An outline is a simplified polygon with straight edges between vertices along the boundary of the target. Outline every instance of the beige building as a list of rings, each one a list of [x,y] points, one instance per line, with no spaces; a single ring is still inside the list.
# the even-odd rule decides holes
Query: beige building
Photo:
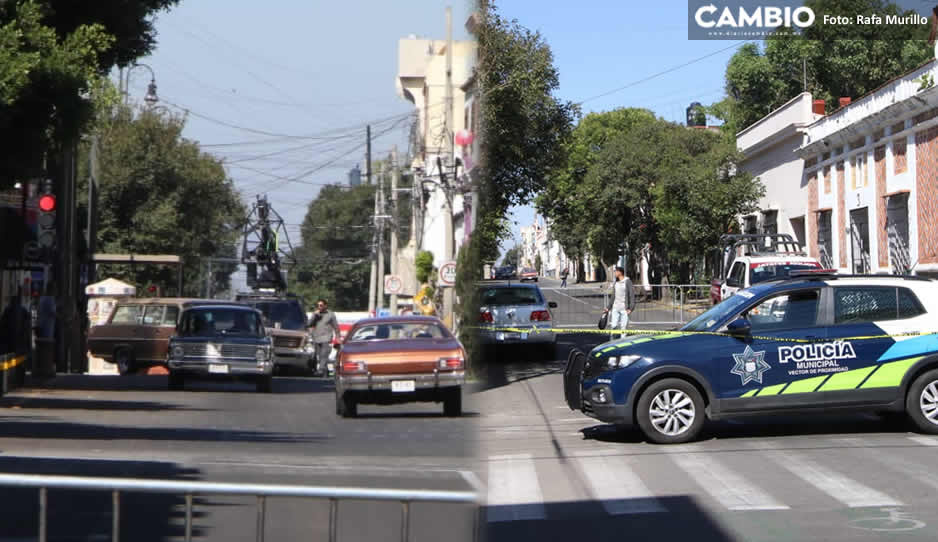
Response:
[[[417,112],[416,147],[410,167],[419,178],[440,183],[439,158],[450,183],[453,183],[452,153],[461,160],[465,150],[462,145],[455,145],[455,136],[459,131],[471,129],[472,115],[467,114],[467,91],[472,92],[471,78],[477,55],[477,44],[473,41],[454,41],[452,55],[452,126],[446,126],[447,41],[424,39],[411,36],[399,41],[398,77],[396,83],[398,95],[414,104]],[[420,249],[434,253],[434,265],[438,267],[445,262],[444,191],[436,184],[426,183],[424,187],[430,194],[424,209],[422,224],[417,224],[422,231]],[[453,215],[454,251],[458,250],[466,236],[465,196],[458,189],[453,199]],[[462,165],[456,173],[461,177],[466,171]],[[475,20],[470,18],[467,27]]]

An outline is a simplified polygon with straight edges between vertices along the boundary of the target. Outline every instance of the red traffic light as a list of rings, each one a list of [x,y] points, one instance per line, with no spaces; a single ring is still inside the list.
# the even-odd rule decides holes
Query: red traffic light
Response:
[[[55,196],[50,194],[45,194],[40,197],[38,204],[40,210],[44,212],[50,212],[55,210],[56,200]]]

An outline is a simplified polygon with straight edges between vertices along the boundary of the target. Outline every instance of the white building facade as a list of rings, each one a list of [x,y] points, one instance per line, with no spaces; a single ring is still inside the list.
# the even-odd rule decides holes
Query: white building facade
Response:
[[[825,266],[852,273],[895,273],[938,274],[938,87],[929,86],[926,79],[938,77],[938,63],[933,61],[889,82],[873,92],[847,104],[826,116],[811,113],[811,95],[803,94],[738,135],[738,145],[746,156],[743,168],[757,176],[766,187],[766,195],[760,203],[760,213],[744,218],[743,231],[791,233],[807,247],[809,254],[820,259]]]

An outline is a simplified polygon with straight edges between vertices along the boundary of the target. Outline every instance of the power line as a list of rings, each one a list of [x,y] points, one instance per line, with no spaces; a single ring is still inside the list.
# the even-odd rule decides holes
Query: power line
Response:
[[[659,77],[676,71],[690,65],[701,61],[738,46],[747,42],[741,41],[703,56],[694,59],[673,67],[632,82],[622,86],[585,99],[580,101],[575,105],[581,105],[587,102],[630,88]]]

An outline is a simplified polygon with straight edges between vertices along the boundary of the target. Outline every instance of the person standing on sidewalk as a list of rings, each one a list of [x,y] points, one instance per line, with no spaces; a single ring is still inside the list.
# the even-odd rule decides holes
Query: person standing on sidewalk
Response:
[[[561,277],[562,281],[561,284],[561,288],[566,288],[567,286],[567,280],[569,273],[569,269],[565,267],[561,273]]]
[[[613,293],[605,312],[612,312],[609,329],[618,329],[624,331],[620,338],[625,337],[625,333],[629,320],[629,316],[635,306],[635,297],[633,285],[630,279],[625,275],[625,271],[623,267],[615,267],[615,274],[616,280],[613,285]]]
[[[325,299],[319,299],[317,303],[317,311],[314,313],[311,324],[316,360],[316,365],[314,373],[318,376],[323,375],[326,369],[332,348],[332,341],[334,337],[338,337],[340,333],[339,326],[335,314],[328,310],[328,305]]]

